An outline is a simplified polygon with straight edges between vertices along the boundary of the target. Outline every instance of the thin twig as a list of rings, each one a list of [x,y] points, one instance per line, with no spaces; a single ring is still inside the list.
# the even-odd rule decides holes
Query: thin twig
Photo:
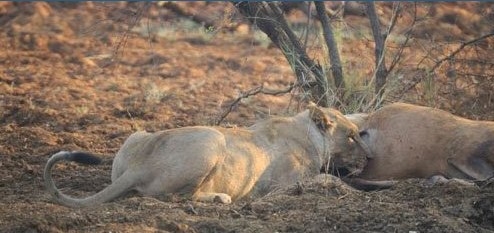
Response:
[[[462,43],[461,46],[454,51],[452,53],[436,62],[436,63],[432,68],[430,71],[431,73],[435,71],[443,62],[450,60],[460,52],[467,46],[478,42],[482,40],[486,39],[492,36],[494,36],[494,32],[490,32],[492,33],[486,34],[484,35],[466,42]]]
[[[286,89],[278,90],[274,90],[265,88],[263,85],[253,88],[245,92],[240,93],[240,95],[229,104],[226,109],[215,123],[215,125],[219,125],[228,115],[233,109],[241,100],[249,97],[254,95],[261,94],[272,95],[276,96],[284,94],[289,93],[293,90],[296,85],[292,82]]]
[[[150,4],[148,3],[144,3],[142,7],[138,7],[136,11],[128,11],[131,15],[131,21],[127,24],[128,28],[123,32],[121,34],[119,39],[114,47],[114,49],[113,53],[111,57],[111,62],[114,62],[119,60],[118,55],[123,53],[122,49],[124,49],[127,42],[132,31],[137,25],[140,21],[145,11],[149,10]],[[109,63],[104,66],[108,66],[112,64],[113,63]]]
[[[307,49],[308,40],[310,27],[311,23],[312,14],[311,9],[311,2],[308,2],[307,7],[307,12],[308,10],[307,17],[307,24],[305,32],[304,44],[303,42],[304,49]]]
[[[427,72],[427,74],[422,77],[420,77],[413,81],[413,83],[408,86],[409,87],[404,88],[403,93],[407,92],[413,88],[425,78],[423,77],[427,77],[433,74],[435,71],[443,62],[448,61],[452,59],[467,46],[474,44],[482,40],[484,40],[490,37],[494,36],[494,32],[489,33],[468,41],[463,43],[455,50],[447,56],[444,57],[436,62],[434,66]]]
[[[401,58],[401,56],[403,53],[404,49],[408,43],[411,37],[412,32],[415,27],[417,20],[417,3],[414,3],[414,16],[411,24],[407,31],[403,34],[405,34],[405,40],[403,44],[399,47],[397,52],[396,53],[393,57],[393,59],[388,69],[388,72],[391,72],[397,64]]]
[[[389,35],[394,27],[401,8],[399,3],[393,7],[393,13],[388,27],[385,34],[381,34],[379,18],[376,12],[374,2],[367,2],[366,5],[366,11],[370,21],[374,39],[375,43],[375,56],[376,64],[375,69],[372,76],[372,82],[375,82],[375,95],[371,101],[367,105],[365,109],[369,109],[373,106],[377,107],[384,98],[384,93],[386,85],[386,78],[390,71],[386,69],[385,58],[386,48],[385,46]]]
[[[389,27],[388,28],[386,36],[386,38],[393,29],[396,24],[397,20],[397,18],[401,10],[401,2],[396,2],[398,3],[393,3],[393,12]]]

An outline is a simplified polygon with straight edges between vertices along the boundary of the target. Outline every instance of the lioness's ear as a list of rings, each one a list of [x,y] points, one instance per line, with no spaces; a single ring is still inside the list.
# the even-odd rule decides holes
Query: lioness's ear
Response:
[[[315,103],[311,102],[310,102],[308,106],[310,118],[315,122],[316,126],[322,130],[322,131],[326,131],[332,127],[333,127],[334,123],[329,117],[329,116],[322,111]]]

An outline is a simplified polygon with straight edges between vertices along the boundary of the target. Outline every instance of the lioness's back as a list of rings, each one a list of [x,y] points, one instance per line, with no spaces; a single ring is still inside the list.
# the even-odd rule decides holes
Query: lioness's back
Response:
[[[423,126],[427,125],[436,128],[452,125],[458,120],[462,121],[468,119],[463,119],[443,110],[433,108],[402,103],[393,103],[385,106],[370,115],[368,125],[378,125],[382,127],[399,125],[408,128],[414,128],[421,125]],[[397,122],[394,125],[393,122]]]
[[[149,161],[151,156],[166,156],[172,153],[160,153],[160,151],[184,151],[193,144],[209,144],[213,145],[224,142],[223,135],[221,132],[212,127],[196,126],[186,127],[153,132],[149,132],[141,131],[131,134],[121,147],[114,159],[112,167],[112,180],[116,179],[132,165],[139,164],[143,161]],[[196,153],[191,154],[195,155]]]

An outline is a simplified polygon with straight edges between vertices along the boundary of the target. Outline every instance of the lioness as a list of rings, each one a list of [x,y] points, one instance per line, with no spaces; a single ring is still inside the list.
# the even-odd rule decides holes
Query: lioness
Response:
[[[167,130],[153,133],[139,132],[132,134],[125,142],[114,159],[111,176],[112,184],[96,194],[82,199],[72,198],[60,192],[55,185],[51,173],[52,167],[61,160],[75,161],[82,163],[96,163],[98,159],[86,153],[62,151],[53,155],[47,162],[44,172],[44,178],[46,187],[56,201],[66,206],[77,207],[91,206],[112,200],[131,190],[135,190],[144,195],[152,196],[169,193],[189,194],[196,201],[229,203],[250,194],[263,194],[278,186],[294,183],[304,177],[315,175],[331,160],[335,167],[346,167],[357,174],[364,166],[367,158],[361,154],[356,157],[347,156],[358,146],[369,153],[367,145],[362,142],[357,126],[352,123],[336,110],[327,108],[320,108],[311,103],[307,110],[293,117],[276,117],[261,121],[248,128],[190,127]]]
[[[374,156],[359,175],[354,176],[354,185],[361,181],[378,180],[390,180],[412,178],[428,178],[439,175],[451,178],[474,180],[484,180],[494,176],[494,122],[470,120],[456,116],[445,111],[433,108],[401,103],[395,103],[384,107],[370,114],[361,114],[347,115],[348,118],[358,125],[361,130],[367,132],[361,137],[371,150]]]

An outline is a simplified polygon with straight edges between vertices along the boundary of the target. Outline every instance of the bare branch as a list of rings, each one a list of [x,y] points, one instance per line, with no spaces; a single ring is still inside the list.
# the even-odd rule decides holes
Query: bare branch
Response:
[[[253,88],[245,92],[240,93],[239,97],[235,99],[228,105],[226,110],[221,114],[219,118],[215,123],[215,125],[219,125],[228,115],[233,109],[241,100],[249,97],[254,95],[261,94],[272,95],[276,96],[281,95],[288,93],[289,93],[293,90],[296,85],[292,83],[286,89],[280,90],[274,90],[265,88],[263,85]]]
[[[405,93],[412,89],[413,88],[419,83],[424,80],[424,77],[427,77],[433,74],[437,68],[439,68],[442,63],[446,61],[448,61],[452,59],[466,47],[470,45],[474,44],[478,42],[494,36],[494,32],[491,32],[463,43],[455,50],[448,55],[437,61],[433,67],[424,75],[413,80],[413,82],[408,86],[404,88],[402,92]]]
[[[443,58],[436,62],[436,63],[432,68],[430,71],[431,73],[435,71],[443,62],[450,60],[454,57],[466,47],[472,44],[474,44],[480,41],[488,38],[492,36],[494,36],[494,32],[488,34],[486,34],[477,38],[475,38],[469,41],[462,43],[461,46],[447,56]]]
[[[375,7],[374,2],[366,2],[366,12],[370,21],[372,31],[375,43],[375,66],[376,70],[373,76],[373,80],[375,77],[375,94],[379,97],[383,96],[384,89],[386,82],[387,71],[385,65],[384,47],[385,43],[385,38],[387,38],[387,34],[382,34],[378,17],[376,11]]]
[[[284,16],[282,11],[276,3],[272,2],[239,2],[234,4],[236,8],[250,21],[265,33],[278,48],[280,48],[297,77],[297,81],[304,90],[311,94],[311,98],[316,101],[320,105],[326,107],[330,105],[330,98],[328,89],[327,80],[320,65],[316,63],[310,58],[295,34],[289,26]],[[314,81],[318,84],[314,86],[309,86],[304,84]]]
[[[125,46],[129,37],[130,33],[134,28],[140,21],[142,19],[143,13],[149,9],[150,5],[149,3],[143,3],[145,4],[141,7],[137,8],[138,9],[134,12],[135,11],[130,11],[131,17],[132,17],[130,23],[128,23],[127,28],[121,35],[118,41],[115,46],[111,60],[112,61],[116,60],[118,59],[118,55]]]
[[[391,18],[390,23],[385,33],[382,33],[380,27],[379,19],[376,12],[374,2],[366,2],[366,12],[369,18],[375,42],[375,56],[376,68],[373,74],[372,80],[375,80],[375,95],[369,103],[366,108],[367,109],[371,108],[372,106],[376,107],[380,105],[385,91],[386,80],[390,70],[386,69],[385,58],[385,53],[386,49],[385,45],[389,35],[396,24],[397,18],[401,10],[401,3],[393,3],[393,13]],[[394,58],[393,62],[397,63],[401,52],[399,52]],[[403,49],[406,43],[400,48]],[[408,43],[408,37],[406,41]]]
[[[386,41],[387,37],[393,29],[396,24],[397,20],[397,18],[401,10],[401,2],[396,2],[398,3],[393,3],[393,13],[390,22],[390,26],[389,24],[388,29],[384,39],[385,39]]]
[[[306,9],[307,11],[306,16],[307,14],[307,26],[306,26],[304,42],[303,42],[305,50],[307,48],[309,33],[310,26],[312,22],[311,20],[312,16],[311,6],[311,2],[308,2],[307,5]]]
[[[326,9],[324,2],[319,1],[315,1],[316,10],[317,10],[319,18],[321,22],[324,34],[325,41],[329,52],[330,61],[331,65],[331,69],[336,88],[336,92],[339,97],[343,96],[343,90],[345,87],[345,83],[344,81],[342,67],[337,44],[334,37],[332,27],[330,23],[330,20],[327,14]]]
[[[408,43],[411,37],[411,34],[413,30],[414,29],[418,19],[417,16],[417,4],[415,1],[414,6],[414,16],[410,26],[406,32],[404,33],[405,37],[405,41],[404,42],[399,48],[395,55],[394,54],[393,59],[388,69],[388,72],[391,72],[400,60],[401,56],[403,53],[404,49]]]

